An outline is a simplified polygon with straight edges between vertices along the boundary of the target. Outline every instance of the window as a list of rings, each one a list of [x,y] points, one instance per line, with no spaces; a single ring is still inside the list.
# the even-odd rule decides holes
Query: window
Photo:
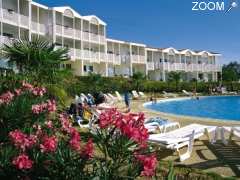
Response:
[[[89,72],[93,72],[93,66],[89,66]]]
[[[66,64],[66,69],[72,69],[71,64]]]
[[[160,57],[159,62],[162,63],[162,59]]]
[[[84,65],[84,72],[87,72],[87,67],[88,66]]]

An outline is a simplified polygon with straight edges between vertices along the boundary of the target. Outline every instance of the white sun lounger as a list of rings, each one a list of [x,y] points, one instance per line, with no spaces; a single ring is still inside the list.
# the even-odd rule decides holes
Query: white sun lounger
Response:
[[[193,142],[195,139],[199,139],[199,138],[204,135],[208,135],[207,136],[210,141],[209,133],[210,133],[216,130],[216,126],[209,126],[198,124],[193,124],[162,134],[153,134],[149,136],[149,142],[151,142],[155,143],[160,146],[165,148],[177,151],[181,162],[182,161],[183,161],[190,157],[192,150],[193,146]],[[185,146],[189,146],[186,153],[181,155],[179,152],[180,147],[181,148]]]
[[[115,102],[118,100],[117,97],[114,96],[110,93],[106,94]]]
[[[139,95],[138,95],[137,91],[133,90],[132,93],[134,99],[139,99]]]
[[[165,97],[177,97],[177,95],[172,93],[168,93],[165,91],[163,91],[164,98]]]
[[[185,90],[182,90],[183,93],[188,96],[193,96],[193,93],[191,93]]]
[[[240,126],[237,126],[233,127],[221,127],[221,139],[223,143],[223,144],[227,145],[230,140],[232,140],[232,137],[235,136],[240,138]],[[225,132],[229,132],[230,134],[228,140],[225,139]]]
[[[139,95],[143,98],[147,98],[147,97],[144,93],[139,91]]]
[[[115,93],[118,99],[118,101],[123,101],[123,99],[119,92],[117,91],[115,91]]]
[[[176,129],[180,128],[180,124],[177,122],[172,122],[170,121],[165,124],[161,125],[160,126],[157,122],[153,122],[144,124],[144,125],[148,130],[148,132],[153,132],[157,130],[157,128],[160,132],[161,133],[165,133],[170,131]]]

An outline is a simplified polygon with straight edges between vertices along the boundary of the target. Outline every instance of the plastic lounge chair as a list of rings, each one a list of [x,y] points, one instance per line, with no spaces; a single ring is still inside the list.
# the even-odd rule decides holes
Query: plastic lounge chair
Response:
[[[172,93],[168,93],[165,91],[163,91],[164,98],[165,97],[177,97],[177,95]]]
[[[155,130],[153,131],[153,128],[149,128],[152,130],[148,132],[154,132],[157,129],[161,130],[160,131],[160,133],[166,133],[168,131],[175,129],[180,128],[180,124],[178,122],[174,122],[164,119],[163,119],[159,117],[154,117],[156,118],[151,118],[146,121],[145,124],[148,127],[155,127]]]
[[[240,139],[240,126],[237,126],[233,127],[222,127],[221,130],[221,139],[223,143],[223,144],[227,145],[229,142],[230,141],[231,141],[233,136],[239,137]],[[225,139],[225,132],[229,132],[230,134],[228,140]]]
[[[147,98],[147,97],[143,92],[139,92],[139,95],[143,98]]]
[[[119,92],[117,91],[115,91],[115,93],[118,99],[118,101],[123,101],[123,99]]]
[[[192,124],[187,126],[186,126],[169,132],[160,134],[153,134],[149,136],[149,142],[153,142],[162,147],[176,151],[177,151],[181,161],[185,160],[190,157],[190,155],[192,151],[193,141],[196,139],[198,139],[204,135],[208,135],[207,136],[210,141],[210,138],[209,133],[216,131],[216,126],[209,126],[198,124]],[[182,157],[181,156],[179,152],[180,148],[185,147],[183,146],[188,146],[187,154]],[[191,140],[191,136],[192,134],[193,138]]]
[[[117,97],[114,96],[110,93],[106,94],[115,102],[118,100]]]
[[[182,90],[183,93],[188,96],[193,96],[193,93],[191,93],[185,90]]]
[[[138,95],[137,91],[133,90],[132,93],[134,99],[139,99],[139,95]]]

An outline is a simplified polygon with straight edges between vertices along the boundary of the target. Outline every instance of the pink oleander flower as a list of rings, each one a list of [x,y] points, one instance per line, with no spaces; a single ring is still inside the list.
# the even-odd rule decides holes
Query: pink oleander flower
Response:
[[[45,124],[47,127],[47,128],[52,129],[53,127],[53,123],[50,119],[49,121],[46,121]]]
[[[32,113],[34,114],[38,114],[42,113],[45,109],[44,107],[46,106],[42,104],[35,104],[37,105],[32,105]]]
[[[47,110],[50,112],[55,112],[56,110],[56,101],[54,100],[48,100],[47,103]]]
[[[74,128],[71,128],[70,132],[71,136],[71,138],[69,142],[69,144],[71,148],[72,149],[76,151],[79,151],[80,149],[80,140],[81,140],[79,132]]]
[[[92,138],[90,138],[87,143],[83,149],[82,153],[83,157],[87,158],[88,159],[93,157],[93,142]]]
[[[65,114],[60,114],[59,117],[61,123],[62,129],[64,132],[70,133],[72,126],[72,124],[69,120],[67,115]]]
[[[27,135],[23,133],[19,130],[14,130],[16,131],[11,131],[9,134],[9,136],[14,145],[19,148],[23,150],[21,151],[25,151],[27,148],[31,148],[35,143],[36,145],[37,139],[38,138],[34,135],[27,136]]]
[[[33,90],[33,85],[30,84],[25,82],[26,81],[23,81],[22,86],[24,89],[31,91]]]
[[[155,155],[136,155],[134,156],[138,159],[137,160],[141,162],[143,166],[143,169],[141,173],[141,176],[152,176],[156,173],[155,172],[157,165],[157,159]]]
[[[22,90],[20,89],[15,89],[14,91],[16,95],[16,96],[20,96],[22,92]]]
[[[9,91],[5,93],[0,96],[0,105],[3,104],[9,104],[12,100],[14,96],[14,94],[13,94]]]
[[[31,169],[33,165],[33,161],[26,155],[24,154],[22,154],[18,156],[13,159],[12,164],[16,166],[17,169]]]
[[[32,89],[32,93],[36,96],[43,96],[46,92],[46,88],[40,87],[36,87]]]
[[[44,138],[43,136],[42,143],[40,145],[41,152],[47,153],[50,152],[55,152],[57,148],[57,145],[58,141],[56,137],[55,136],[49,137],[45,136]]]

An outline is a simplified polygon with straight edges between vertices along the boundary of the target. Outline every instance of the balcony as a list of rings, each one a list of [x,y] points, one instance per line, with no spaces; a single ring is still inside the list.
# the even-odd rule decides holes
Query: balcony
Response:
[[[90,55],[91,53],[91,57],[90,62],[99,62],[100,54],[99,52],[91,52]]]
[[[39,32],[43,34],[46,34],[47,33],[47,29],[45,24],[39,24]]]
[[[75,57],[79,59],[81,58],[82,53],[80,49],[76,49],[75,52]]]
[[[73,29],[74,28],[64,27],[64,35],[69,37],[73,37],[74,36]]]
[[[90,41],[95,42],[99,42],[100,38],[99,40],[99,35],[91,33],[90,34]]]
[[[104,52],[101,52],[100,55],[100,60],[103,61],[107,61],[106,56]]]
[[[20,25],[24,27],[28,28],[29,24],[29,17],[28,17],[24,15],[20,15]]]
[[[0,46],[1,48],[4,44],[8,45],[12,43],[14,39],[15,38],[11,38],[6,36],[0,36]]]
[[[113,62],[114,60],[114,54],[110,53],[108,53],[107,56],[108,62]]]
[[[122,64],[121,63],[121,56],[119,55],[115,55],[114,63],[118,65]]]
[[[10,9],[2,9],[3,17],[3,21],[8,23],[11,24],[17,25],[18,23],[18,13],[17,13],[14,11]]]
[[[33,21],[31,23],[31,30],[37,32],[38,30],[38,23]]]
[[[83,40],[89,41],[90,33],[86,32],[83,32]]]
[[[82,34],[81,30],[75,30],[75,35],[76,39],[81,39],[81,34]]]
[[[154,70],[154,62],[147,62],[147,69],[150,70]]]

